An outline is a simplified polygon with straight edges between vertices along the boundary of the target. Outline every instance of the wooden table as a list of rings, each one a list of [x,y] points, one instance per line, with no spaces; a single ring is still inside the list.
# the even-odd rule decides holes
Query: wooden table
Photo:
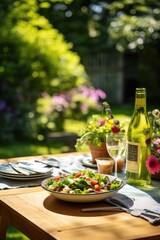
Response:
[[[11,224],[31,239],[36,240],[51,240],[55,239],[62,240],[70,240],[81,239],[86,240],[94,238],[100,240],[113,239],[111,240],[124,239],[160,239],[160,226],[154,226],[140,218],[134,217],[127,213],[123,212],[119,213],[97,212],[91,212],[89,213],[81,212],[81,209],[85,207],[93,207],[98,205],[95,203],[74,203],[64,202],[56,199],[40,187],[33,187],[31,188],[25,188],[0,191],[1,220],[0,225],[0,239],[4,240],[8,226]],[[99,202],[98,206],[104,206],[104,202]]]

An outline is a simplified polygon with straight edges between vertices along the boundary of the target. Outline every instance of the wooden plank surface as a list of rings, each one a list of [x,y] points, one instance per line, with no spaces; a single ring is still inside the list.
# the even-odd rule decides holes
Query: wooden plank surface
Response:
[[[126,213],[119,213],[95,212],[87,213],[81,212],[81,208],[85,207],[104,206],[105,202],[91,203],[73,203],[65,202],[55,199],[53,196],[49,195],[47,191],[43,190],[37,192],[20,194],[16,195],[2,197],[2,204],[5,209],[10,212],[11,218],[11,224],[16,227],[25,234],[32,239],[38,239],[41,235],[41,239],[47,239],[70,240],[80,239],[87,240],[92,238],[100,240],[107,239],[117,240],[118,239],[144,239],[149,237],[152,239],[157,238],[160,234],[160,226],[153,226],[146,221],[140,218],[134,217]],[[28,228],[25,232],[24,226]]]

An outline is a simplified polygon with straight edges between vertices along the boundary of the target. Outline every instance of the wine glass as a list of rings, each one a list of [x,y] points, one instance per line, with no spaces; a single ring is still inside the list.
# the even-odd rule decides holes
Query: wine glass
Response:
[[[106,144],[107,150],[110,156],[114,159],[115,163],[115,175],[117,178],[117,163],[118,159],[124,155],[124,153],[126,146],[126,134],[121,132],[117,133],[110,133],[106,135]]]

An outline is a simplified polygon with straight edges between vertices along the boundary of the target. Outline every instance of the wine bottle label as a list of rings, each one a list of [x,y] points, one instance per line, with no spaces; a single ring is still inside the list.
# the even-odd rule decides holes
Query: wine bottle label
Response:
[[[135,104],[137,107],[146,106],[146,99],[144,98],[136,98],[136,100]]]
[[[140,143],[130,142],[128,142],[128,148],[127,155],[126,168],[128,172],[138,173],[139,166],[140,152]]]

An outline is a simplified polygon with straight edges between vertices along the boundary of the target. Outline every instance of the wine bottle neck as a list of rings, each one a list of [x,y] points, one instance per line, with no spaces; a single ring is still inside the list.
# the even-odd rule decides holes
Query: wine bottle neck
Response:
[[[146,105],[146,89],[144,88],[137,88],[136,90],[135,103],[135,107],[144,107],[145,109]]]
[[[136,98],[135,101],[135,107],[146,107],[146,97],[142,98]]]

